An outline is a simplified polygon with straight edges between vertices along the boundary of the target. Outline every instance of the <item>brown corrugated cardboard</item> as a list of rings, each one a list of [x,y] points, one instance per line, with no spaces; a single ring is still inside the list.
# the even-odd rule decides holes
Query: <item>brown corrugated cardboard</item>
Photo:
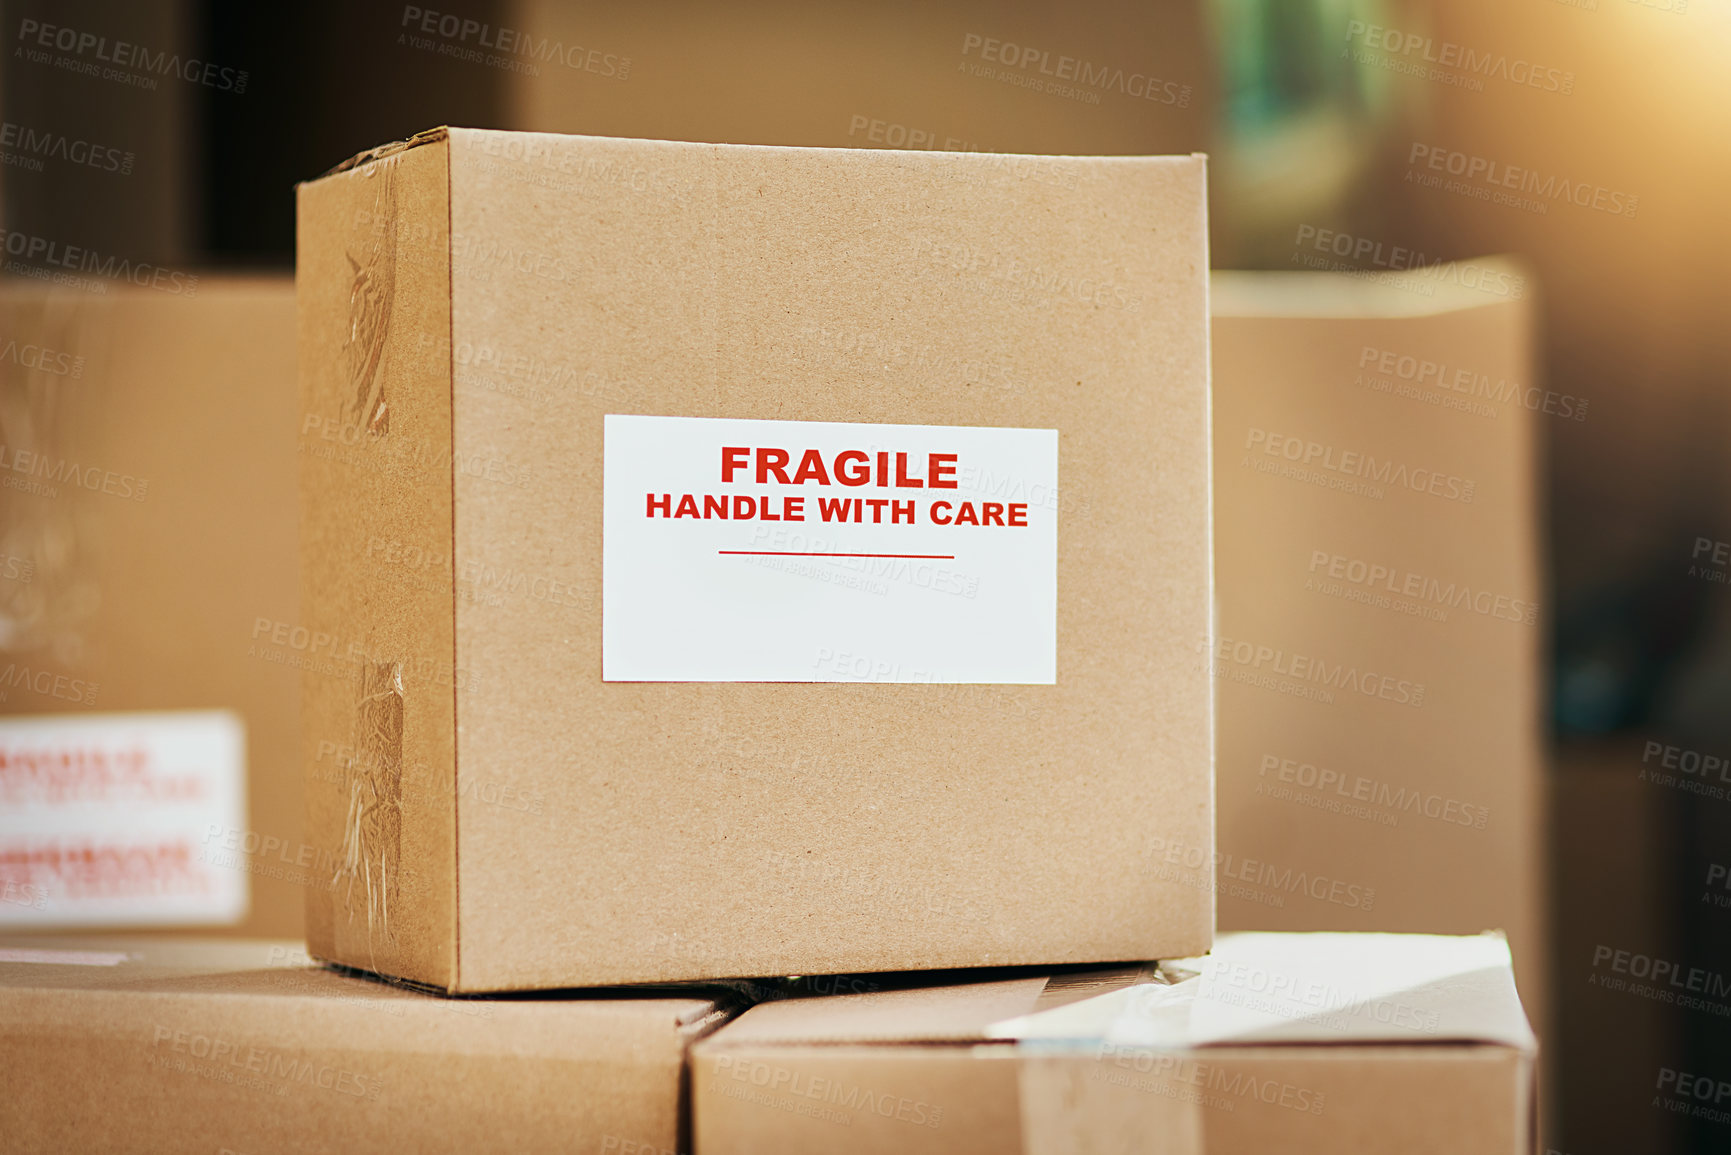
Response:
[[[117,280],[99,292],[14,282],[0,289],[0,478],[0,679],[0,715],[50,717],[56,724],[53,742],[31,752],[54,754],[86,746],[79,727],[94,714],[135,716],[156,735],[205,732],[222,710],[244,730],[245,750],[232,787],[247,804],[243,815],[199,820],[189,835],[153,849],[182,876],[209,875],[251,903],[237,933],[299,935],[307,885],[329,884],[302,838],[297,652],[297,455],[293,285],[289,278],[173,274],[147,287]],[[144,789],[93,789],[93,779],[37,776],[10,761],[0,783],[0,807],[52,806],[89,837],[48,839],[44,822],[7,832],[0,858],[14,904],[0,904],[0,924],[174,925],[174,912],[141,900],[133,913],[96,911],[91,902],[125,902],[172,878],[143,876],[98,835],[129,831],[164,797]],[[157,786],[185,767],[157,766]],[[20,752],[7,728],[0,741],[8,756]],[[187,922],[234,917],[229,906]],[[81,869],[66,866],[86,849],[94,853]]]
[[[5,1139],[8,1150],[217,1151],[596,1151],[652,1155],[681,1149],[681,1087],[685,1047],[726,1017],[721,1005],[703,992],[574,992],[560,998],[448,999],[318,967],[295,945],[248,941],[78,938],[10,940],[0,946],[0,1059],[8,1073]]]
[[[1544,1019],[1543,819],[1540,744],[1543,629],[1535,447],[1538,423],[1583,419],[1586,403],[1538,382],[1532,349],[1533,286],[1521,267],[1490,259],[1357,277],[1327,274],[1216,274],[1212,287],[1218,630],[1212,653],[1197,645],[1217,682],[1220,928],[1467,933],[1494,926],[1508,931],[1523,997],[1537,1022]]]
[[[746,8],[714,10],[677,3],[639,4],[626,9],[574,8],[553,0],[515,0],[499,12],[499,28],[445,25],[425,8],[406,9],[400,20],[417,55],[472,49],[478,42],[496,48],[470,70],[500,73],[505,122],[528,130],[631,136],[712,139],[753,143],[1065,154],[1135,154],[1187,152],[1208,142],[1218,93],[1207,11],[1190,5],[1163,10],[1156,21],[1131,5],[1011,9],[979,1],[932,6],[843,3],[815,9],[787,0],[762,0]]]
[[[1204,190],[1202,158],[1023,158],[687,144],[448,129],[369,156],[299,190],[305,618],[328,661],[305,678],[305,744],[348,767],[335,781],[309,777],[311,839],[339,860],[339,891],[312,893],[308,933],[314,954],[459,991],[707,977],[1114,960],[1205,950],[1212,928],[1212,886],[1160,876],[1150,840],[1212,848],[1210,683],[1192,651],[1209,620]],[[670,460],[699,467],[690,523],[668,520],[686,484],[640,486],[620,445],[672,445],[761,428],[783,448],[809,515],[849,467],[833,449],[855,436],[879,502],[914,492],[912,524],[786,527],[703,522],[737,452],[749,502],[794,502],[747,440]],[[663,530],[737,533],[633,571],[626,547]],[[1000,522],[979,502],[979,531],[930,491],[956,485],[1012,503]],[[681,581],[690,598],[663,602],[676,627],[657,639],[641,591]],[[749,610],[694,617],[686,606],[738,595]],[[940,548],[894,548],[898,533]]]
[[[1265,1152],[1527,1152],[1532,1143],[1534,1042],[1516,995],[1505,941],[1495,936],[1226,934],[1212,957],[1126,972],[1089,972],[787,1001],[757,1006],[692,1050],[692,1115],[697,1149],[709,1155],[743,1152],[1030,1153],[1133,1150],[1190,1155]]]

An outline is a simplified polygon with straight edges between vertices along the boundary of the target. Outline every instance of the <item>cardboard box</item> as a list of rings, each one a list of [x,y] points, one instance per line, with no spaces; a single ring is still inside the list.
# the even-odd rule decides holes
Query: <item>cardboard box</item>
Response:
[[[555,0],[514,0],[499,11],[497,27],[442,23],[438,11],[411,7],[387,23],[423,61],[489,44],[488,66],[464,70],[498,75],[504,124],[537,131],[732,141],[745,143],[1080,155],[1188,152],[1209,142],[1218,89],[1206,11],[1176,6],[1155,23],[1119,6],[1009,12],[986,4],[950,4],[916,12],[866,5],[813,10],[784,0],[767,0],[727,11],[655,3],[624,9],[574,9]]]
[[[710,994],[683,992],[580,992],[558,998],[448,999],[313,965],[298,945],[252,941],[81,938],[12,940],[0,946],[0,1059],[8,1070],[7,1142],[12,1150],[405,1151],[595,1151],[650,1155],[682,1149],[681,1083],[686,1046],[729,1013]]]
[[[1233,1155],[1273,1151],[1298,1153],[1529,1152],[1534,1132],[1532,1085],[1536,1046],[1515,992],[1506,942],[1497,936],[1225,934],[1209,958],[1116,971],[1086,971],[769,1003],[754,1007],[691,1052],[695,1148],[709,1155],[751,1151],[946,1153],[1145,1151],[1171,1155]]]
[[[1508,931],[1525,1005],[1543,1023],[1545,936],[1541,736],[1545,621],[1536,497],[1538,424],[1583,420],[1587,404],[1535,379],[1532,283],[1517,264],[1489,259],[1364,277],[1324,274],[1216,274],[1212,285],[1218,632],[1206,660],[1217,678],[1220,928],[1469,933],[1491,926]]]
[[[272,640],[297,629],[298,484],[293,287],[290,278],[209,276],[177,272],[148,287],[118,280],[95,293],[14,281],[0,290],[0,715],[0,928],[232,925],[238,934],[300,934],[307,885],[329,885],[302,838],[297,651]]]
[[[310,669],[304,684],[307,750],[343,752],[346,781],[309,781],[310,837],[340,861],[340,893],[310,892],[309,937],[314,954],[461,992],[708,977],[1120,959],[1205,950],[1212,930],[1212,887],[1158,877],[1146,858],[1151,838],[1211,848],[1210,682],[1187,646],[1208,628],[1209,560],[1203,159],[1064,158],[1052,182],[1015,157],[709,145],[442,129],[363,157],[300,190],[299,274],[305,453],[303,598],[319,654],[359,655],[361,668]]]

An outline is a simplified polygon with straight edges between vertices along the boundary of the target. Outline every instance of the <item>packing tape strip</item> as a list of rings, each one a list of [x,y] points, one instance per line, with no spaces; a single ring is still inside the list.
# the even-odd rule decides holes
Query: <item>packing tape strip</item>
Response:
[[[1140,983],[1043,1015],[1049,1035],[1022,1038],[1018,1043],[1018,1097],[1024,1155],[1202,1155],[1204,1147],[1203,1093],[1185,1073],[1196,1065],[1184,1049],[1150,1047],[1129,1041],[1144,1033],[1136,1025],[1152,1015],[1186,1015],[1196,984],[1171,985],[1174,979],[1193,978],[1191,973],[1162,975],[1166,982]]]
[[[1023,1153],[1033,1155],[1202,1155],[1204,1138],[1201,1097],[1195,1088],[1173,1077],[1156,1062],[1148,1072],[1137,1071],[1138,1062],[1120,1062],[1126,1051],[1104,1045],[1093,1052],[1032,1046],[1019,1056],[1017,1075]],[[1175,1062],[1169,1066],[1173,1074],[1182,1066]]]

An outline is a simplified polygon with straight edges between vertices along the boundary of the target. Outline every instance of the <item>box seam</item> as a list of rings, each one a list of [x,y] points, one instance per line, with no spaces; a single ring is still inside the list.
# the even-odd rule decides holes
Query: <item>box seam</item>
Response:
[[[450,134],[441,128],[441,139],[445,150],[447,223],[445,260],[447,331],[445,384],[449,409],[450,535],[452,567],[450,589],[450,618],[452,626],[451,733],[452,803],[452,895],[450,963],[451,971],[450,988],[453,992],[463,990],[461,967],[461,898],[459,725],[457,720],[462,701],[458,693],[459,648],[456,550],[457,546],[457,476],[455,434],[456,417],[454,319],[454,247],[451,240],[454,188],[454,152]]]

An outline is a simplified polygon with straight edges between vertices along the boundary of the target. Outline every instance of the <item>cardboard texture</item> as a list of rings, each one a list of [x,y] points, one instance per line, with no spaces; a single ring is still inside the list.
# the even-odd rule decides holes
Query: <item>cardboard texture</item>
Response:
[[[174,853],[203,868],[239,873],[252,896],[235,934],[300,935],[307,887],[321,881],[303,837],[297,668],[307,641],[298,631],[297,416],[293,283],[287,278],[175,274],[150,288],[116,281],[99,294],[14,281],[0,288],[0,629],[0,714],[73,720],[94,713],[226,711],[244,727],[247,817],[205,829]],[[45,914],[87,881],[99,889],[138,879],[76,879],[36,873],[14,881],[14,898],[42,883]],[[138,795],[84,796],[83,803],[110,825],[124,826]],[[0,787],[11,803],[24,788],[13,776]]]
[[[1199,643],[1217,683],[1220,929],[1313,930],[1469,933],[1495,926],[1508,931],[1523,997],[1536,1022],[1545,1018],[1541,647],[1548,608],[1542,604],[1536,500],[1537,423],[1581,419],[1586,402],[1545,388],[1533,359],[1533,284],[1519,265],[1494,258],[1367,278],[1325,274],[1216,273],[1212,288],[1218,625],[1212,652]],[[1171,870],[1193,870],[1183,850],[1168,859]]]
[[[1089,973],[843,995],[759,1005],[692,1049],[693,1127],[697,1150],[712,1155],[751,1151],[1034,1153],[1132,1151],[1193,1155],[1262,1152],[1528,1152],[1534,1136],[1533,1082],[1536,1045],[1516,995],[1506,942],[1497,936],[1225,934],[1212,957],[1099,976],[1082,999],[1065,994]],[[939,1038],[921,1028],[930,1011],[952,1026]]]
[[[1109,7],[1008,12],[986,2],[935,7],[846,4],[817,9],[781,0],[723,12],[662,3],[623,9],[575,9],[552,0],[515,0],[498,13],[516,68],[499,70],[504,122],[530,130],[642,137],[680,137],[754,143],[1065,155],[1183,153],[1210,140],[1217,92],[1206,11],[1175,7],[1157,22],[1125,19],[1123,10]],[[453,36],[416,10],[402,20],[416,54],[447,51],[497,37],[465,30]]]
[[[1205,951],[1213,926],[1213,886],[1157,876],[1153,840],[1212,848],[1210,683],[1192,651],[1209,626],[1205,169],[1201,158],[1048,158],[1066,180],[1037,180],[1012,157],[688,144],[448,129],[360,158],[299,190],[299,274],[303,404],[303,599],[313,633],[365,658],[364,669],[304,679],[306,748],[347,759],[341,781],[308,780],[311,839],[341,863],[337,891],[309,893],[309,948],[317,955],[462,992],[711,977],[1118,960]],[[1056,685],[924,685],[918,671],[845,683],[602,681],[602,419],[608,414],[1058,430]],[[787,598],[804,598],[820,584],[786,570]]]
[[[586,992],[559,998],[449,999],[319,967],[296,945],[266,942],[84,937],[73,939],[19,939],[0,944],[0,1058],[9,1074],[4,1119],[8,1151],[393,1151],[560,1150],[655,1152],[681,1150],[681,1080],[686,1046],[726,1016],[721,1005],[704,993]]]

